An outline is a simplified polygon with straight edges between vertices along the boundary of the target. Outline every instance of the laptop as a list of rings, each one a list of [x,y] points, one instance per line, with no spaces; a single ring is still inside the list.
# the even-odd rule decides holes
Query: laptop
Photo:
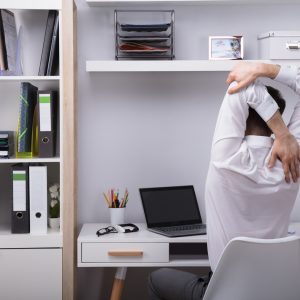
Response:
[[[206,234],[206,225],[202,223],[202,221],[195,193],[193,186],[176,186],[172,187],[144,188],[139,189],[144,211],[148,229],[150,231],[170,237],[188,236],[195,235],[201,235]]]

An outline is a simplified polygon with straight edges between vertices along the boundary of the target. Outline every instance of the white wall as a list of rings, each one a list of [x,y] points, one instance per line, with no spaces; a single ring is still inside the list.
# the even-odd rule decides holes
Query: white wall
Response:
[[[211,141],[218,110],[226,89],[226,73],[155,73],[91,74],[85,72],[85,61],[95,59],[114,59],[113,16],[113,8],[89,8],[83,0],[77,0],[78,12],[78,173],[78,225],[88,222],[105,222],[109,220],[107,207],[101,193],[111,187],[128,188],[130,194],[126,221],[137,222],[145,221],[138,191],[140,187],[194,184],[201,211],[204,213],[204,188],[209,159]],[[299,17],[299,5],[247,6],[233,5],[229,6],[167,7],[176,9],[176,59],[208,59],[208,35],[217,35],[240,34],[245,36],[246,59],[257,59],[257,48],[256,35],[269,30],[297,30],[300,24]],[[107,299],[114,270],[90,269],[80,269],[79,274],[79,299]],[[146,299],[145,284],[148,270],[132,269],[130,273],[124,299]],[[288,109],[285,118],[289,117],[292,107],[297,98],[284,88],[284,94],[288,100]],[[134,292],[128,288],[134,283],[142,288]]]

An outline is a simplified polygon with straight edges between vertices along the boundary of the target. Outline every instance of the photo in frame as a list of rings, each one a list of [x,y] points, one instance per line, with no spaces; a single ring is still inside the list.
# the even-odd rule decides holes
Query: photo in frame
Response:
[[[244,40],[243,36],[210,36],[209,39],[209,59],[212,60],[240,60],[244,58]]]

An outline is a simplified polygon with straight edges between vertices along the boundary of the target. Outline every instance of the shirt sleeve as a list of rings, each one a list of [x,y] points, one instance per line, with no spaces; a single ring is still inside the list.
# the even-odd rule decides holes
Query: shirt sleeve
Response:
[[[231,94],[226,93],[219,112],[214,135],[212,149],[212,161],[222,161],[234,155],[240,148],[245,135],[246,123],[249,113],[249,106],[255,110],[262,118],[266,122],[273,116],[278,109],[278,105],[276,103],[267,91],[266,87],[258,81],[257,81],[248,87],[235,94]],[[234,82],[230,87],[237,84]]]
[[[300,68],[293,66],[285,65],[287,66],[281,66],[278,74],[275,79],[277,81],[282,83],[286,85],[296,92],[299,96],[300,94]]]
[[[280,70],[275,80],[282,83],[286,85],[296,92],[299,96],[300,94],[300,68],[293,66],[281,66]],[[300,102],[299,100],[295,107],[289,123],[288,126],[290,133],[294,135],[300,145]]]

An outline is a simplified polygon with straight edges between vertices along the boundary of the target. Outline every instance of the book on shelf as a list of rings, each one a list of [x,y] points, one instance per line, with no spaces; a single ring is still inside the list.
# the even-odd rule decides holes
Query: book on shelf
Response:
[[[56,107],[57,101],[57,93],[54,91],[49,90],[45,91],[38,91],[38,101],[37,105],[38,117],[38,153],[39,157],[47,158],[56,156],[55,155],[56,134],[57,128],[56,124],[57,118],[57,111]]]
[[[28,82],[21,82],[21,90],[19,102],[19,114],[18,118],[17,141],[17,147],[16,156],[19,158],[29,158],[33,157],[36,152],[36,131],[35,112],[37,100],[37,96],[38,88]]]
[[[13,154],[14,150],[14,132],[12,131],[0,131],[0,158],[8,158]]]
[[[16,164],[12,166],[12,200],[11,223],[11,232],[17,234],[27,233],[41,235],[47,234],[48,203],[48,190],[47,177],[48,175],[47,166],[40,164]]]
[[[12,200],[11,223],[11,232],[19,234],[22,233],[30,233],[29,212],[29,183],[28,170],[28,166],[24,164],[17,164],[12,166]]]
[[[47,187],[47,166],[39,164],[29,165],[29,205],[30,233],[33,234],[47,234],[47,218],[48,214]]]
[[[58,12],[54,10],[50,10],[48,14],[44,38],[43,46],[40,63],[38,76],[49,76],[54,75],[58,73],[59,59],[59,16]]]
[[[56,123],[58,119],[58,93],[52,90],[40,91],[35,86],[28,82],[22,82],[19,103],[19,107],[18,126],[16,136],[16,158],[31,158],[36,157],[47,158],[54,157],[56,153],[57,130],[58,126]]]
[[[0,9],[0,70],[3,75],[14,75],[16,71],[17,65],[16,67],[17,46],[18,42],[17,37],[17,32],[15,18],[14,14],[10,11],[5,9]]]
[[[46,76],[47,75],[48,76],[54,75],[58,73],[59,59],[59,18],[57,14],[55,21],[54,28],[52,36],[51,45],[50,50],[48,63]]]
[[[0,69],[1,71],[6,70],[7,70],[8,66],[7,65],[7,60],[6,49],[4,35],[4,31],[2,19],[2,15],[0,12]]]

